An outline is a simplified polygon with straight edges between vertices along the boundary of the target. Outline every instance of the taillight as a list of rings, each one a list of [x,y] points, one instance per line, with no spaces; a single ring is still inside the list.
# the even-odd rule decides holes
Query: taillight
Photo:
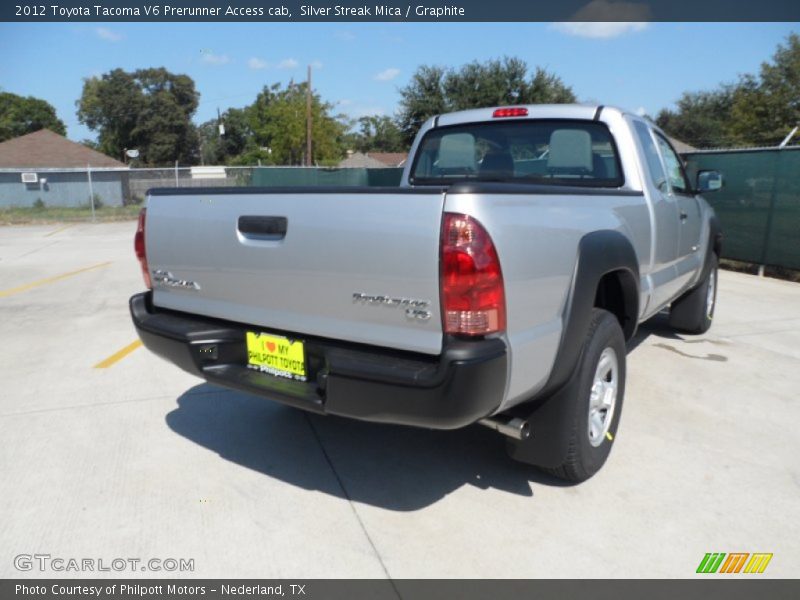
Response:
[[[506,318],[504,286],[499,259],[491,238],[478,221],[466,215],[454,213],[444,213],[441,237],[441,260],[440,289],[444,331],[449,334],[464,335],[484,335],[506,330]]]
[[[147,261],[145,241],[146,208],[143,208],[140,212],[134,240],[134,248],[136,256],[139,261],[141,268],[143,277],[147,288],[152,289],[151,280]]]
[[[500,108],[496,109],[493,113],[493,118],[523,117],[528,115],[528,109],[524,107],[509,107],[507,108]]]

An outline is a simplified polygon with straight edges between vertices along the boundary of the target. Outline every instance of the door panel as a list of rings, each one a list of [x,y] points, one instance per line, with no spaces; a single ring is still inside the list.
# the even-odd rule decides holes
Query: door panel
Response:
[[[680,222],[680,232],[678,253],[677,274],[682,287],[688,285],[697,269],[701,268],[703,258],[700,252],[701,220],[701,214],[698,200],[694,195],[676,195]]]
[[[646,316],[650,315],[667,302],[675,293],[679,285],[676,266],[680,236],[678,208],[675,196],[671,194],[665,170],[650,128],[644,121],[632,120],[642,155],[645,160],[643,166],[648,174],[642,182],[652,207],[653,231],[652,265],[647,277],[651,290],[650,301],[645,309]]]
[[[679,228],[678,247],[676,267],[676,280],[678,284],[676,295],[689,285],[694,274],[702,262],[699,253],[700,225],[701,221],[699,203],[693,194],[681,160],[666,138],[657,133],[656,138],[663,158],[671,194],[676,203],[679,217]]]

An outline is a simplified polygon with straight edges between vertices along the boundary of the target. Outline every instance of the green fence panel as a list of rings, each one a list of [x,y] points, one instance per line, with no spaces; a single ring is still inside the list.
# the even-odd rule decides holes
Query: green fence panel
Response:
[[[800,269],[800,151],[785,151],[780,152],[780,159],[777,166],[779,184],[776,193],[770,229],[765,252],[766,257],[765,264],[777,265]]]
[[[389,186],[399,185],[402,169],[330,168],[296,168],[264,167],[254,169],[251,185],[260,187],[301,186]]]
[[[755,263],[800,269],[800,149],[729,151],[693,153],[685,155],[691,173],[701,170],[718,170],[723,174],[724,186],[722,190],[704,195],[719,215],[723,230],[723,257]]]
[[[402,168],[372,168],[370,169],[364,169],[367,171],[368,185],[371,187],[399,187],[402,176],[403,170]]]

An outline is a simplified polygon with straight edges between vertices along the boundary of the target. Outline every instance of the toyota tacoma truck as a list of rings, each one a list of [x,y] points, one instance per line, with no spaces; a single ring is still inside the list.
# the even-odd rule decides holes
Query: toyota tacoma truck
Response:
[[[614,107],[577,105],[530,105],[469,110],[436,116],[424,123],[415,139],[399,187],[193,188],[151,190],[139,219],[134,245],[148,290],[130,298],[130,309],[137,332],[147,349],[207,381],[316,413],[435,429],[458,429],[478,422],[504,434],[511,456],[572,482],[588,479],[602,467],[616,438],[625,390],[626,348],[639,323],[668,308],[671,327],[696,335],[709,329],[715,310],[721,231],[712,209],[699,194],[721,187],[721,174],[704,170],[690,179],[667,136],[649,121]]]

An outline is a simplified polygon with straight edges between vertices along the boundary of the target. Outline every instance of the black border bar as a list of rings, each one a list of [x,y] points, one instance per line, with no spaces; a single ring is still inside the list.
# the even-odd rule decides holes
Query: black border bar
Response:
[[[268,3],[263,0],[167,0],[163,2],[148,0],[16,0],[0,4],[0,21],[11,22],[299,22],[560,22],[568,21],[583,22],[800,22],[800,2],[796,0],[491,0],[282,0],[273,0]]]
[[[691,579],[661,580],[490,580],[457,580],[435,579],[414,580],[328,579],[241,580],[237,579],[127,579],[10,579],[0,580],[0,599],[73,600],[85,599],[106,600],[173,600],[179,598],[201,598],[209,600],[223,600],[243,598],[280,598],[298,600],[407,600],[438,600],[452,598],[463,600],[519,600],[523,599],[596,600],[634,598],[652,600],[749,600],[766,597],[770,600],[794,600],[800,596],[800,580],[765,579],[763,575],[743,575],[732,577],[709,575]],[[85,587],[86,594],[67,593]],[[226,587],[234,589],[236,593],[225,593]],[[101,587],[99,595],[89,591]],[[25,586],[28,591],[23,593],[18,586]],[[37,587],[41,593],[30,592]]]

